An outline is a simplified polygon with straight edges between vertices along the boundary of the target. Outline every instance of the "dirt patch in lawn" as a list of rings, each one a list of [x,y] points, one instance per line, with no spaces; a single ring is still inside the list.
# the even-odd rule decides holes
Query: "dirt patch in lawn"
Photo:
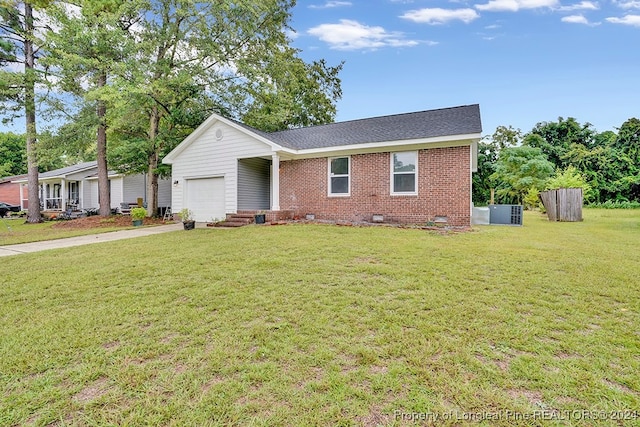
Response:
[[[118,215],[113,215],[108,217],[92,216],[68,220],[62,220],[53,225],[52,228],[61,229],[80,229],[103,228],[107,228],[120,227],[125,228],[132,227],[132,220],[130,216]],[[145,218],[143,222],[143,226],[152,225],[161,225],[167,223],[160,218]]]
[[[106,378],[101,378],[84,388],[72,398],[79,403],[87,403],[96,399],[98,399],[106,394],[109,390],[108,383]]]

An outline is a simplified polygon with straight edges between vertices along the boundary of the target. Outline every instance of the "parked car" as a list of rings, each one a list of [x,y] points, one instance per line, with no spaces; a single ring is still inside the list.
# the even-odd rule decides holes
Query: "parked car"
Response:
[[[4,202],[0,202],[0,218],[4,217],[9,211],[16,212],[20,212],[20,206],[12,205]]]

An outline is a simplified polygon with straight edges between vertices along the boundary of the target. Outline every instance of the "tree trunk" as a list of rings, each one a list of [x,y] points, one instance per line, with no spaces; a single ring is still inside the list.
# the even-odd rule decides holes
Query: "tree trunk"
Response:
[[[158,156],[154,153],[149,159],[148,169],[147,190],[147,210],[148,216],[157,216],[158,212],[158,176],[156,172],[158,164]]]
[[[106,151],[107,147],[106,126],[106,103],[102,100],[98,100],[97,105],[97,116],[99,122],[97,132],[97,162],[98,176],[99,198],[99,216],[108,216],[111,214],[110,199],[110,188],[108,176],[107,160]],[[99,71],[97,87],[104,87],[107,82],[106,71]]]
[[[26,127],[26,149],[28,165],[28,208],[27,223],[37,223],[42,221],[40,207],[38,162],[36,150],[37,142],[35,104],[35,57],[33,49],[32,36],[34,32],[33,13],[30,2],[24,2],[25,14],[25,36],[24,40],[25,58],[25,105]]]
[[[154,105],[152,108],[150,119],[150,128],[149,137],[151,145],[148,157],[147,184],[147,211],[149,216],[156,216],[158,208],[158,180],[157,169],[159,160],[158,149],[156,145],[160,120],[160,114],[158,108]]]

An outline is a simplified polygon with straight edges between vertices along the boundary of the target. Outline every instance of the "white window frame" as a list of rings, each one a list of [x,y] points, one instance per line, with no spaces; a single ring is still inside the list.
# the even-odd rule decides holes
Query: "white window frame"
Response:
[[[419,165],[418,163],[419,155],[418,151],[411,150],[407,151],[399,151],[390,153],[390,194],[397,196],[409,196],[418,195],[418,179]],[[396,174],[409,174],[406,172],[394,172],[394,155],[403,153],[414,153],[415,157],[415,169],[414,173],[415,179],[415,186],[414,191],[410,192],[401,192],[395,191],[394,186],[395,182],[394,178]]]
[[[333,157],[329,157],[327,162],[328,168],[328,174],[327,185],[328,183],[327,192],[329,197],[349,197],[351,188],[351,156],[337,156]],[[347,176],[347,183],[348,191],[345,193],[332,193],[332,189],[331,180],[332,177],[344,177]],[[348,162],[348,172],[346,175],[342,174],[332,174],[331,169],[332,160],[346,158]]]

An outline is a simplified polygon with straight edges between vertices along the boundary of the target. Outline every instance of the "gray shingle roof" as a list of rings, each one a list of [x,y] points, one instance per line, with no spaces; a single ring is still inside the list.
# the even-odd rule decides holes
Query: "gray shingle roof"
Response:
[[[73,165],[67,167],[46,172],[38,174],[40,179],[45,178],[64,176],[80,171],[97,166],[97,161],[92,161],[90,162],[86,162]]]
[[[4,183],[22,179],[26,178],[29,176],[26,174],[21,174],[23,175],[8,176],[0,178],[0,183]]]
[[[281,146],[294,149],[310,149],[369,143],[439,137],[478,133],[482,132],[479,104],[378,117],[335,123],[324,125],[293,129],[271,133],[267,133],[250,129],[254,132]]]

